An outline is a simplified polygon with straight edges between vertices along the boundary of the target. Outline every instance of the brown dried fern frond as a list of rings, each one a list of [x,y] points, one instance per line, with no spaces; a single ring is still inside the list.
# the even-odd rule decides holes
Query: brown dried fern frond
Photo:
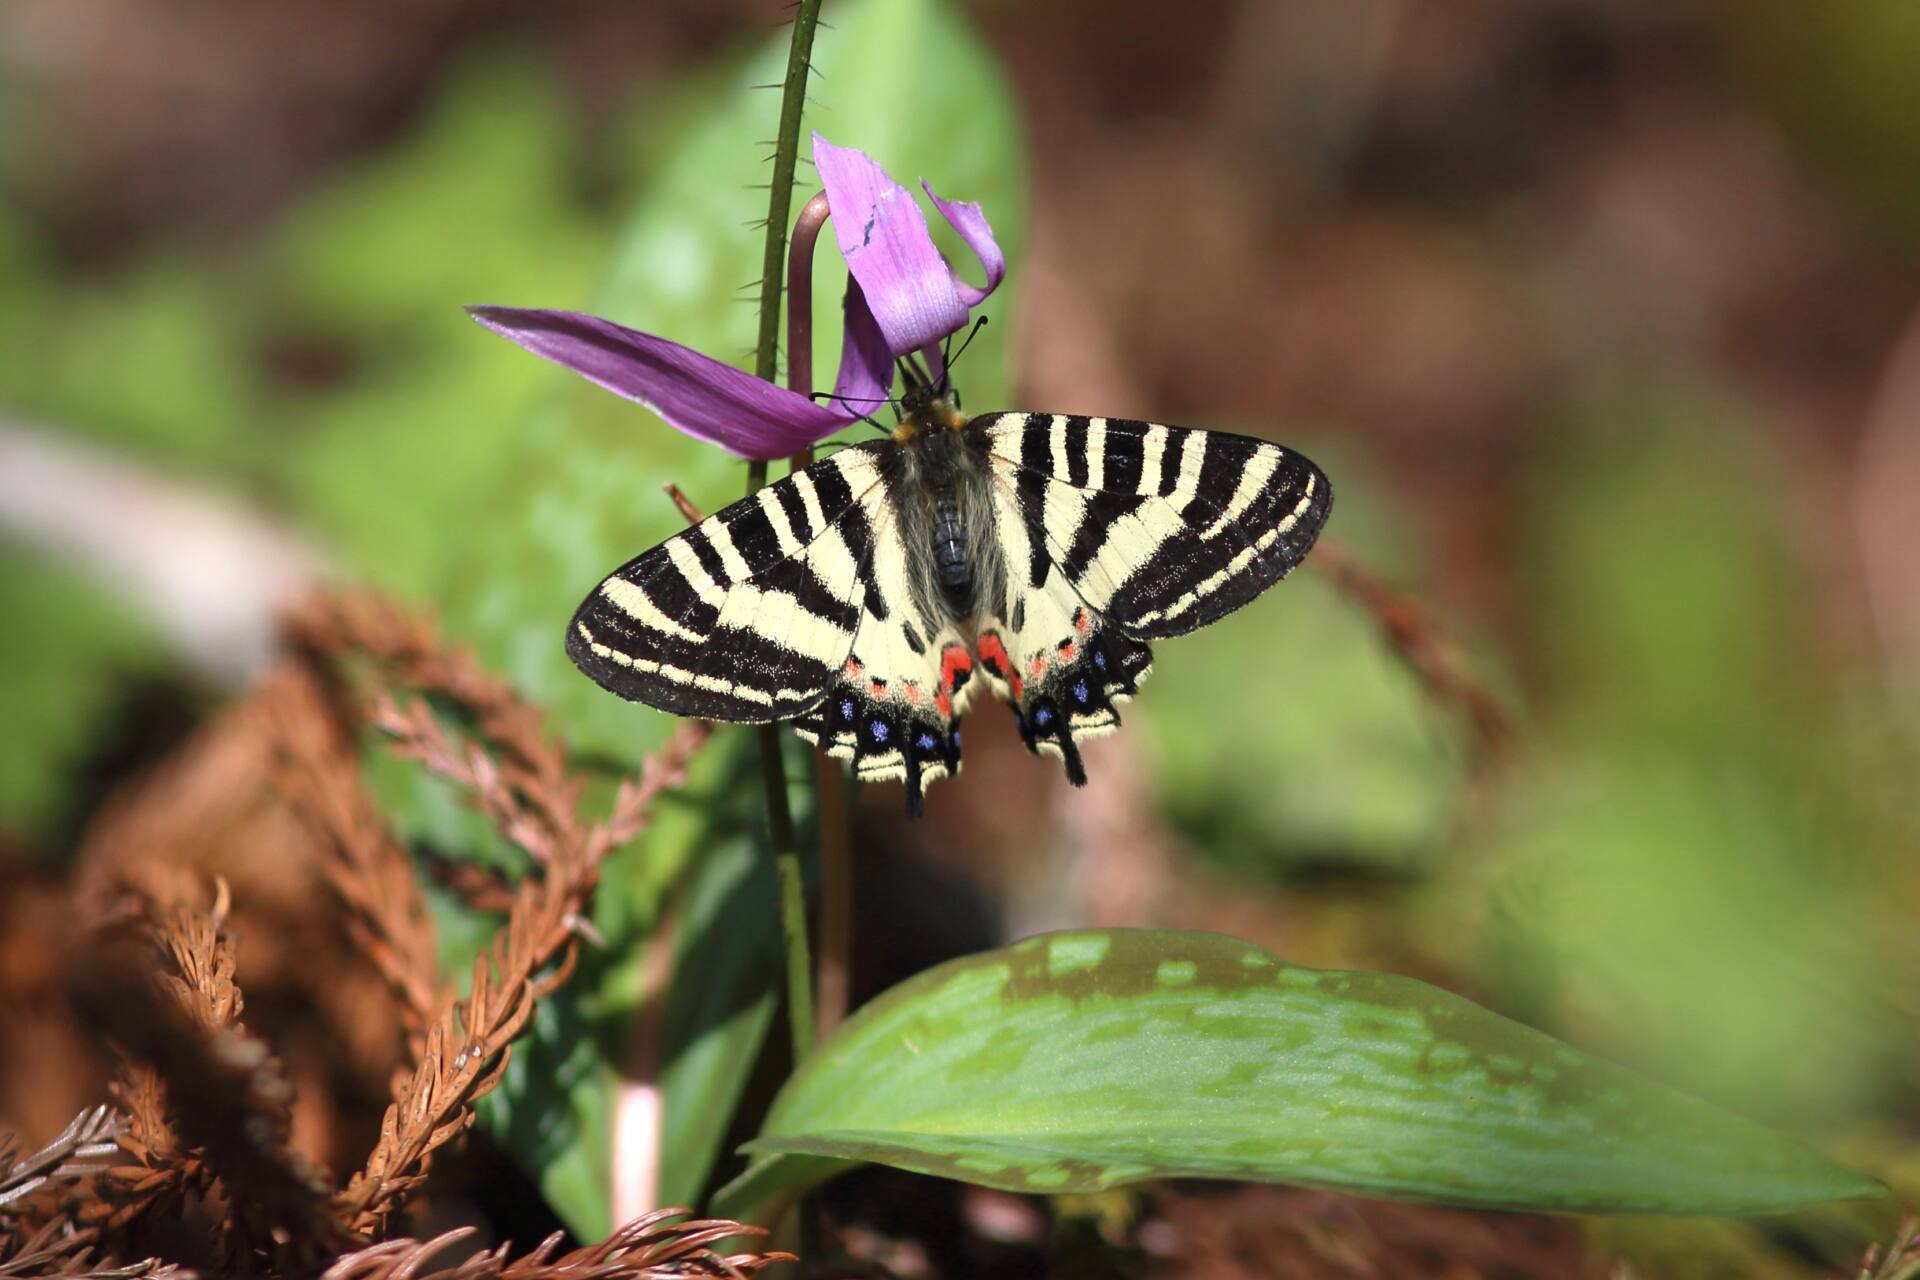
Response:
[[[12,1135],[0,1136],[0,1230],[7,1215],[37,1193],[52,1192],[102,1171],[108,1159],[119,1152],[118,1139],[128,1126],[127,1118],[104,1103],[79,1114],[48,1144],[30,1154],[21,1155]]]
[[[288,638],[320,670],[337,671],[343,666],[370,668],[371,705],[380,693],[405,688],[443,700],[472,721],[474,738],[488,748],[503,784],[517,791],[522,806],[540,812],[544,826],[561,829],[577,822],[575,805],[582,784],[569,773],[564,750],[546,735],[542,712],[519,696],[510,684],[487,671],[467,650],[445,646],[432,625],[380,596],[362,592],[314,596],[288,615],[283,624]]]
[[[488,949],[475,960],[468,997],[449,1006],[428,1037],[425,1052],[412,1077],[399,1085],[373,1154],[341,1198],[358,1230],[370,1232],[416,1184],[430,1153],[473,1123],[472,1104],[495,1088],[507,1068],[510,1044],[524,1029],[536,1003],[563,984],[571,974],[604,856],[643,827],[649,806],[660,792],[684,779],[687,762],[705,737],[704,726],[683,726],[663,751],[650,760],[639,781],[623,786],[609,821],[584,828],[574,824],[553,831],[549,855],[539,872],[518,884],[506,921]],[[421,759],[455,764],[461,759],[434,720],[407,720],[408,745],[418,750]],[[496,785],[484,768],[469,774],[475,789]]]
[[[92,1230],[77,1230],[63,1217],[48,1222],[22,1241],[18,1248],[7,1247],[4,1238],[0,1238],[0,1280],[135,1280],[139,1277],[152,1277],[156,1280],[193,1280],[195,1274],[152,1257],[126,1266],[96,1260]]]
[[[288,618],[288,635],[323,679],[329,679],[348,719],[357,718],[386,732],[393,750],[459,787],[470,804],[531,858],[532,872],[506,892],[502,883],[482,886],[505,909],[506,920],[488,948],[475,960],[466,998],[446,1001],[425,1036],[414,1070],[398,1081],[374,1151],[337,1201],[341,1214],[362,1234],[371,1234],[418,1184],[434,1151],[473,1125],[473,1104],[497,1087],[508,1065],[511,1044],[526,1028],[535,1004],[565,982],[574,968],[604,858],[644,828],[657,795],[684,780],[687,763],[709,733],[705,725],[685,723],[636,778],[622,784],[604,821],[587,822],[578,811],[587,780],[570,769],[562,746],[547,734],[542,713],[463,651],[444,646],[430,626],[375,596],[318,596]],[[466,730],[457,736],[443,723],[443,711]]]
[[[1893,1239],[1884,1249],[1877,1242],[1867,1248],[1857,1273],[1857,1280],[1916,1280],[1920,1275],[1920,1218],[1909,1212],[1903,1215]]]
[[[763,1229],[725,1220],[685,1220],[690,1209],[662,1209],[642,1216],[616,1230],[607,1240],[560,1255],[561,1236],[556,1233],[523,1257],[509,1259],[509,1245],[478,1252],[455,1266],[424,1272],[424,1263],[474,1234],[472,1228],[461,1228],[426,1241],[404,1239],[385,1242],[339,1258],[324,1274],[321,1280],[664,1280],[668,1277],[744,1277],[772,1263],[795,1260],[791,1254],[747,1252],[723,1256],[713,1251],[713,1245],[730,1238],[765,1235]]]
[[[331,1213],[329,1178],[290,1146],[293,1091],[277,1058],[239,1021],[245,1002],[234,977],[235,959],[223,929],[229,906],[224,883],[208,912],[180,906],[157,910],[142,926],[90,949],[76,981],[77,995],[129,1061],[118,1091],[133,1121],[120,1143],[139,1163],[111,1169],[96,1181],[102,1202],[93,1215],[115,1230],[156,1205],[218,1182],[228,1203],[227,1244],[236,1251],[310,1258],[343,1240],[345,1234]]]
[[[313,834],[322,852],[321,871],[345,907],[348,935],[375,966],[397,998],[409,1035],[422,1037],[446,1001],[438,970],[436,934],[408,855],[377,811],[364,783],[355,723],[342,723],[341,710],[314,671],[288,665],[276,671],[258,695],[265,738],[273,757],[272,788]]]

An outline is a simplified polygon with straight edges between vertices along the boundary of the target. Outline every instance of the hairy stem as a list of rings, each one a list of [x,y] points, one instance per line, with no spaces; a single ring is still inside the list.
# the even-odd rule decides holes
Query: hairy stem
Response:
[[[766,381],[774,381],[777,370],[777,346],[785,237],[790,216],[801,121],[821,0],[799,0],[795,10],[789,56],[784,82],[771,181],[759,300],[755,375]],[[767,462],[759,460],[749,463],[749,492],[766,484]]]
[[[821,0],[800,0],[795,13],[775,151],[761,283],[755,373],[770,382],[776,375],[782,269],[811,51]],[[811,964],[807,935],[803,878],[789,805],[779,724],[761,725],[759,739],[770,835],[780,882],[781,914],[787,957],[790,1027],[795,1063],[803,1059],[814,1042]],[[747,487],[749,494],[767,483],[767,462],[750,462]]]

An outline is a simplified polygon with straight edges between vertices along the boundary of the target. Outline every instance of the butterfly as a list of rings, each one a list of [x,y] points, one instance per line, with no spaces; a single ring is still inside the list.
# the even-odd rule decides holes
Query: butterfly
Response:
[[[944,378],[910,384],[901,399],[901,422],[888,438],[849,445],[672,536],[609,575],[581,604],[570,622],[566,650],[581,670],[611,692],[674,714],[736,723],[792,720],[799,735],[850,764],[861,781],[904,780],[909,813],[921,813],[925,786],[960,769],[962,714],[984,693],[1008,702],[1027,749],[1061,758],[1071,783],[1086,782],[1078,742],[1119,726],[1117,705],[1133,696],[1152,665],[1148,641],[1187,633],[1238,609],[1285,576],[1308,554],[1332,507],[1327,477],[1301,454],[1251,437],[1127,420],[1018,411],[966,416]]]

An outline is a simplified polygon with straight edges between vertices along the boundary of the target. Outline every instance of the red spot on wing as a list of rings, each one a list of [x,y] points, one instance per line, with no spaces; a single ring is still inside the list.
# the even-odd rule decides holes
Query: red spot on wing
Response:
[[[958,645],[949,645],[942,651],[941,680],[942,687],[950,692],[955,688],[958,677],[963,673],[971,671],[973,664],[972,659],[965,649]]]
[[[849,678],[856,677],[861,669],[861,663],[856,659],[850,657],[843,666],[843,674]]]
[[[1035,658],[1030,663],[1029,671],[1033,678],[1039,678],[1044,675],[1046,668],[1046,661],[1042,658]]]
[[[885,696],[886,687],[885,682],[875,679],[870,682],[870,691],[871,695],[877,698]]]
[[[1011,660],[999,636],[991,631],[980,636],[976,643],[981,664],[1008,682],[1013,696],[1017,701],[1022,695],[1024,682]]]
[[[935,704],[942,717],[951,720],[953,713],[952,699],[949,693],[944,689],[936,694]]]
[[[906,683],[903,687],[904,694],[908,702],[917,704],[922,698],[922,691],[916,683]]]
[[[1059,650],[1062,661],[1069,663],[1074,660],[1076,647],[1074,641],[1068,639],[1060,645]]]
[[[1084,637],[1091,634],[1093,627],[1091,617],[1085,609],[1076,609],[1073,620],[1073,624],[1077,632]]]

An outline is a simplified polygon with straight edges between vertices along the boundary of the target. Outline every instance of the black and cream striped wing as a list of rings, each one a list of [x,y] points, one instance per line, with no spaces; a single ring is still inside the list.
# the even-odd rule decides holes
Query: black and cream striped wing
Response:
[[[1333,494],[1324,474],[1304,456],[1274,444],[1238,435],[1126,420],[1018,413],[976,418],[967,430],[994,465],[998,492],[1013,501],[1029,553],[1026,565],[1009,565],[1008,573],[1034,590],[1057,571],[1089,608],[1135,638],[1151,639],[1185,634],[1244,605],[1291,571],[1308,553],[1330,511]]]
[[[890,498],[883,478],[889,442],[872,442],[847,448],[745,498],[647,551],[605,579],[579,607],[569,626],[566,650],[580,669],[614,694],[675,714],[726,721],[764,722],[790,718],[814,707],[850,657],[874,584],[875,544],[891,532]]]
[[[1003,576],[994,617],[983,619],[976,651],[991,688],[1011,704],[1028,749],[1062,758],[1071,782],[1085,782],[1078,742],[1119,727],[1119,705],[1133,696],[1153,665],[1148,639],[1179,635],[1222,617],[1286,575],[1308,552],[1330,510],[1331,490],[1323,474],[1299,454],[1251,438],[1132,421],[1039,414],[999,414],[976,418],[968,427],[970,443],[987,457],[993,474],[992,501]]]

